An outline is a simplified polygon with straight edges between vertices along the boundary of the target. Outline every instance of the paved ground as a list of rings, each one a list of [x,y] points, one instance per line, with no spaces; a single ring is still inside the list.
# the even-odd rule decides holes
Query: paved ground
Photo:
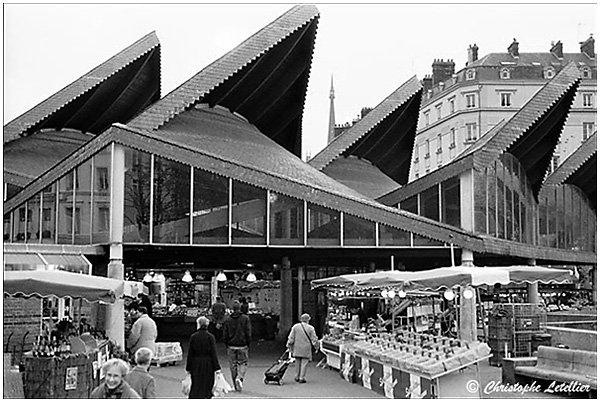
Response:
[[[264,384],[264,371],[274,363],[285,348],[282,344],[276,341],[262,341],[254,343],[250,350],[250,363],[242,393],[234,392],[228,394],[224,399],[263,398],[343,398],[380,399],[384,397],[359,385],[345,382],[337,370],[316,368],[317,361],[311,362],[308,369],[306,384],[299,384],[293,381],[295,368],[292,364],[285,375],[283,385],[271,384]],[[558,395],[546,392],[514,392],[490,391],[492,385],[501,382],[501,371],[499,367],[490,366],[484,361],[480,366],[480,386],[488,391],[483,393],[483,399],[515,399],[566,398],[568,395]],[[185,398],[181,393],[181,381],[185,376],[185,366],[184,361],[172,366],[152,367],[151,373],[155,378],[158,398]],[[480,399],[479,394],[469,392],[468,388],[473,386],[472,381],[476,379],[476,369],[472,367],[460,372],[443,377],[440,383],[440,397],[455,399]],[[218,344],[220,362],[224,373],[229,382],[232,384],[224,344]],[[184,357],[187,345],[183,341]],[[584,399],[587,395],[578,395]]]

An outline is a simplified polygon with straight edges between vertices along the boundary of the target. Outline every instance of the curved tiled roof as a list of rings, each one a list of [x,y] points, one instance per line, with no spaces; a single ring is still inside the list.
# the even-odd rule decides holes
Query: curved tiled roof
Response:
[[[400,185],[394,181],[369,161],[353,156],[347,157],[340,157],[336,159],[321,171],[328,176],[370,198],[375,199],[400,187]]]
[[[299,157],[301,153],[301,121],[318,19],[318,10],[313,6],[296,6],[262,29],[232,50],[208,66],[127,124],[131,127],[146,130],[155,130],[196,103],[206,103],[212,106],[221,105],[242,115],[259,128],[262,132]]]
[[[422,88],[420,81],[413,76],[379,104],[357,123],[337,137],[318,154],[310,160],[309,164],[317,169],[322,170],[329,164],[341,155],[347,156],[352,155],[367,159],[398,183],[403,184],[407,182],[413,141],[416,134],[416,126]]]
[[[114,122],[125,122],[151,103],[160,98],[160,45],[156,35],[153,31],[99,66],[90,71],[72,83],[4,126],[4,144],[18,138],[44,128],[70,128],[81,131],[97,134],[105,130]]]
[[[24,187],[84,144],[91,139],[92,135],[70,130],[44,130],[8,143],[3,146],[4,170],[4,182],[20,187]]]
[[[544,182],[544,186],[549,185],[572,184],[580,188],[586,195],[591,202],[594,209],[596,209],[597,189],[597,132],[596,132],[583,143],[566,159],[558,166],[556,170],[549,175]]]

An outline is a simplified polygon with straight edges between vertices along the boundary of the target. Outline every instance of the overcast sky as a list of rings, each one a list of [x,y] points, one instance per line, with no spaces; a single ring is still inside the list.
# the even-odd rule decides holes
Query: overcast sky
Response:
[[[329,114],[329,90],[332,75],[334,80],[336,124],[345,123],[356,117],[364,106],[374,107],[413,75],[421,79],[430,72],[433,59],[454,59],[457,71],[465,66],[469,44],[478,44],[480,58],[489,53],[504,52],[515,37],[520,44],[520,52],[547,52],[553,41],[562,41],[565,53],[579,53],[579,44],[596,31],[597,3],[583,4],[492,4],[488,3],[468,4],[317,4],[320,16],[303,120],[303,154],[314,155],[326,145]],[[292,7],[295,3],[283,4],[33,4],[4,4],[4,125],[152,31],[156,31],[161,44],[162,96],[167,94]]]

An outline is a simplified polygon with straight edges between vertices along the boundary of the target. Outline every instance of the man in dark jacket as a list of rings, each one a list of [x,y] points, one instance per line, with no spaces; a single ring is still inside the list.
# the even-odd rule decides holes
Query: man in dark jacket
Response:
[[[241,312],[241,306],[238,301],[234,301],[232,314],[226,319],[223,329],[223,340],[226,346],[230,365],[231,375],[236,391],[241,392],[243,387],[243,383],[247,368],[248,362],[248,352],[251,341],[251,326],[249,317]]]

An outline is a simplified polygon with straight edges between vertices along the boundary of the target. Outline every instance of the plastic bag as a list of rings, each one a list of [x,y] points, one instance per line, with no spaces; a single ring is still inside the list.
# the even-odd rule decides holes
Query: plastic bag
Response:
[[[233,388],[227,381],[224,376],[221,372],[217,372],[215,375],[215,379],[213,389],[213,395],[217,397],[222,396],[223,396],[234,389]]]
[[[191,378],[192,377],[188,376],[183,380],[181,382],[181,386],[182,386],[181,390],[183,394],[184,395],[188,397],[191,389]]]

